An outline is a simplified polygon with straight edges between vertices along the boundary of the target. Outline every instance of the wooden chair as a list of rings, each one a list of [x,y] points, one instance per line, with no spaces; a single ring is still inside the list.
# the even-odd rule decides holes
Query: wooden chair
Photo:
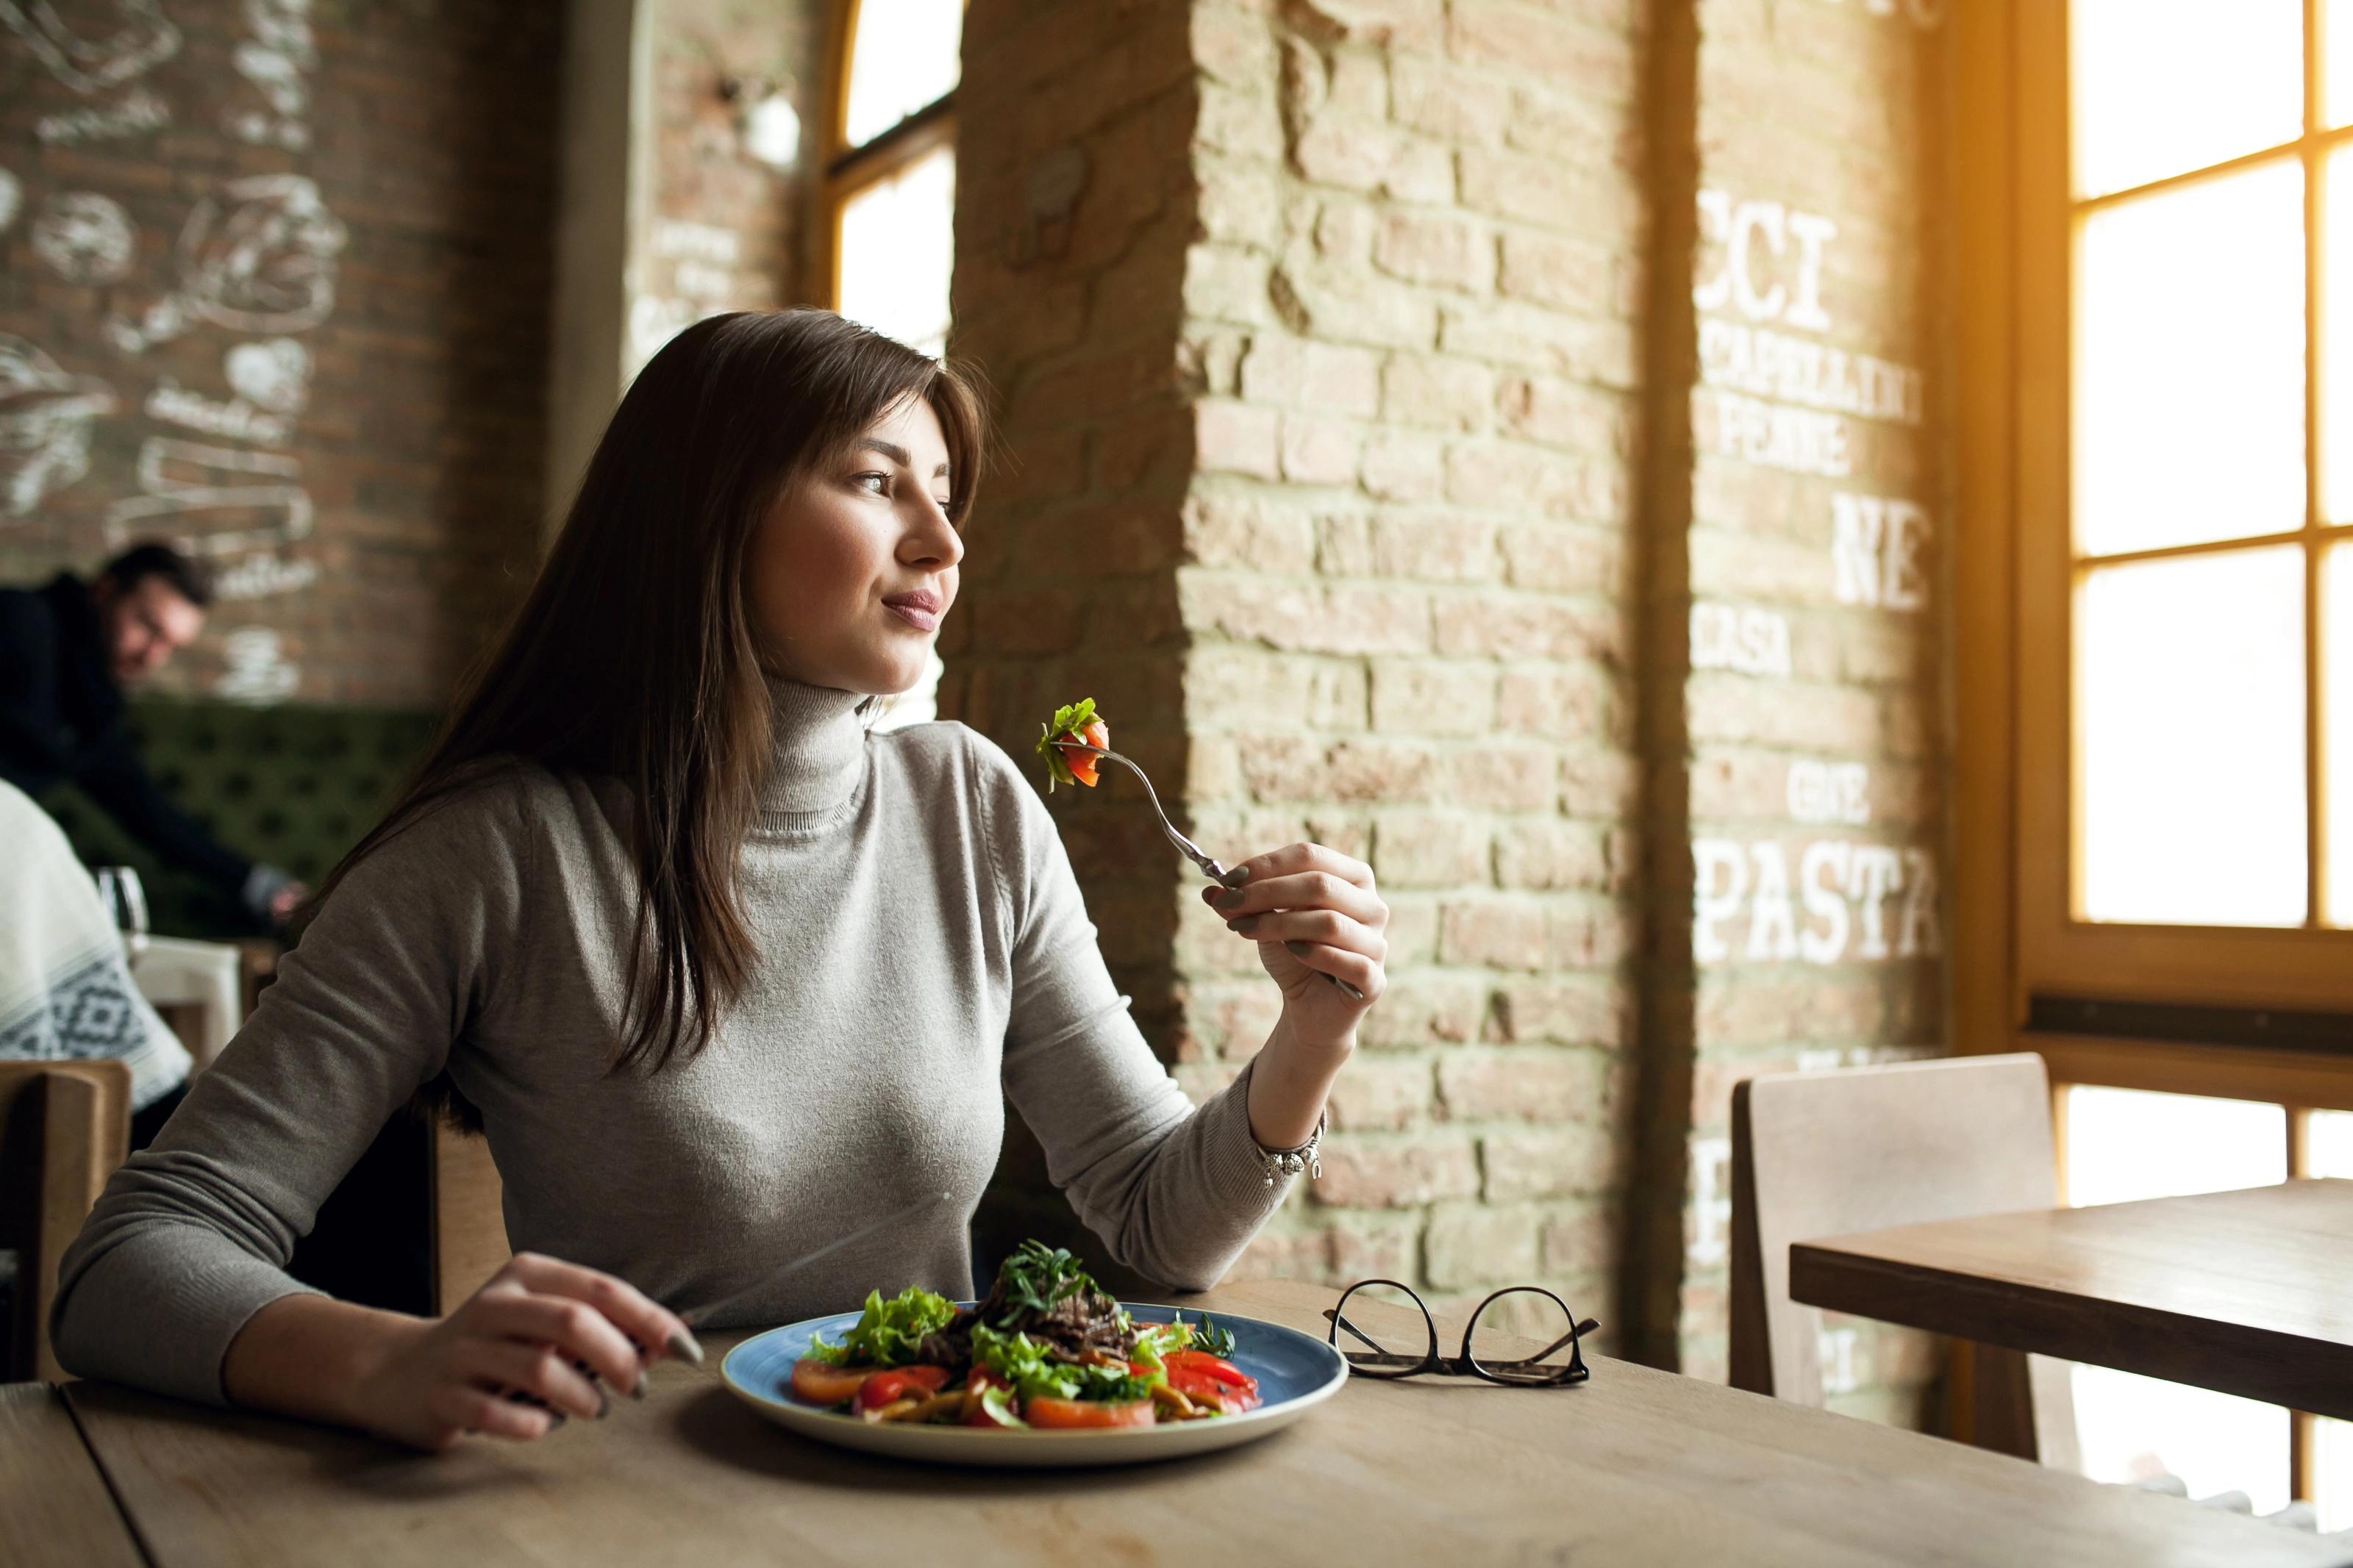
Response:
[[[1733,1099],[1731,1382],[1738,1387],[1819,1407],[1823,1400],[1820,1344],[1823,1312],[1788,1296],[1788,1253],[1793,1242],[1968,1215],[2052,1208],[2057,1202],[2050,1088],[2041,1057],[2019,1053],[1825,1072],[1767,1074],[1736,1085]],[[2070,1470],[2081,1469],[2067,1363],[1994,1347],[1957,1342],[1951,1379],[1953,1436]]]
[[[64,1374],[54,1357],[47,1326],[62,1254],[80,1228],[108,1178],[128,1155],[132,1077],[127,1066],[118,1060],[0,1061],[0,1247],[14,1250],[19,1258],[14,1322],[0,1324],[0,1377],[62,1381]]]

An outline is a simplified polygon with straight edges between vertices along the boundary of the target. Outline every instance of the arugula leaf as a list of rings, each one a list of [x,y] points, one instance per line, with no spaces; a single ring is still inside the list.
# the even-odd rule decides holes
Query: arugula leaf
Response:
[[[1058,709],[1050,723],[1044,725],[1035,750],[1046,758],[1050,771],[1049,794],[1057,783],[1076,786],[1078,783],[1064,753],[1055,743],[1065,736],[1073,734],[1098,718],[1093,700],[1090,698]]]
[[[1034,1238],[1024,1242],[1000,1267],[997,1283],[1008,1310],[997,1319],[999,1328],[1024,1311],[1050,1312],[1057,1303],[1077,1294],[1095,1289],[1095,1283],[1068,1249],[1050,1248]]]
[[[1194,1337],[1198,1347],[1212,1355],[1230,1360],[1235,1352],[1235,1342],[1231,1331],[1215,1326],[1212,1321],[1205,1311],[1201,1319],[1201,1328]]]
[[[913,1363],[923,1336],[946,1327],[955,1315],[955,1308],[946,1299],[912,1286],[888,1301],[877,1291],[870,1291],[860,1321],[845,1334],[841,1345],[829,1344],[820,1336],[813,1338],[807,1353],[811,1358],[833,1363],[895,1367]]]

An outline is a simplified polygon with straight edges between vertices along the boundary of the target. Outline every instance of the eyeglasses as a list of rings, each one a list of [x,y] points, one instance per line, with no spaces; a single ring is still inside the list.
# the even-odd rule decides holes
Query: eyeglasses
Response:
[[[1577,1321],[1560,1297],[1540,1287],[1512,1287],[1492,1294],[1470,1315],[1458,1357],[1440,1357],[1436,1325],[1426,1305],[1411,1288],[1390,1279],[1367,1279],[1350,1287],[1335,1308],[1326,1310],[1328,1344],[1340,1351],[1353,1375],[1396,1380],[1422,1373],[1477,1377],[1494,1384],[1515,1386],[1556,1386],[1584,1382],[1591,1375],[1581,1357],[1580,1338],[1598,1330],[1597,1320]],[[1546,1341],[1538,1351],[1528,1352],[1527,1342]],[[1408,1302],[1419,1321],[1405,1313]],[[1342,1346],[1344,1332],[1354,1345]]]

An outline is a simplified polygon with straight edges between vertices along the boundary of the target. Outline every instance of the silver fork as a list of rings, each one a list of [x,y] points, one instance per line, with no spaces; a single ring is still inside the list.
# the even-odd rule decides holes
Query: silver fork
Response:
[[[1225,887],[1237,886],[1236,876],[1176,829],[1159,801],[1150,778],[1139,765],[1120,753],[1074,741],[1059,741],[1053,743],[1060,749],[1081,751],[1126,768],[1143,784],[1160,826],[1169,841],[1212,880]],[[1353,1000],[1364,1000],[1361,990],[1337,976],[1324,973],[1324,977]]]

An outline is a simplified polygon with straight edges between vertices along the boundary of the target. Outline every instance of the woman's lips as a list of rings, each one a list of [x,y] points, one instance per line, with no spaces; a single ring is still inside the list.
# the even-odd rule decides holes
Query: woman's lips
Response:
[[[883,602],[885,607],[917,630],[927,634],[935,631],[939,624],[943,606],[939,596],[927,590],[889,596]]]

